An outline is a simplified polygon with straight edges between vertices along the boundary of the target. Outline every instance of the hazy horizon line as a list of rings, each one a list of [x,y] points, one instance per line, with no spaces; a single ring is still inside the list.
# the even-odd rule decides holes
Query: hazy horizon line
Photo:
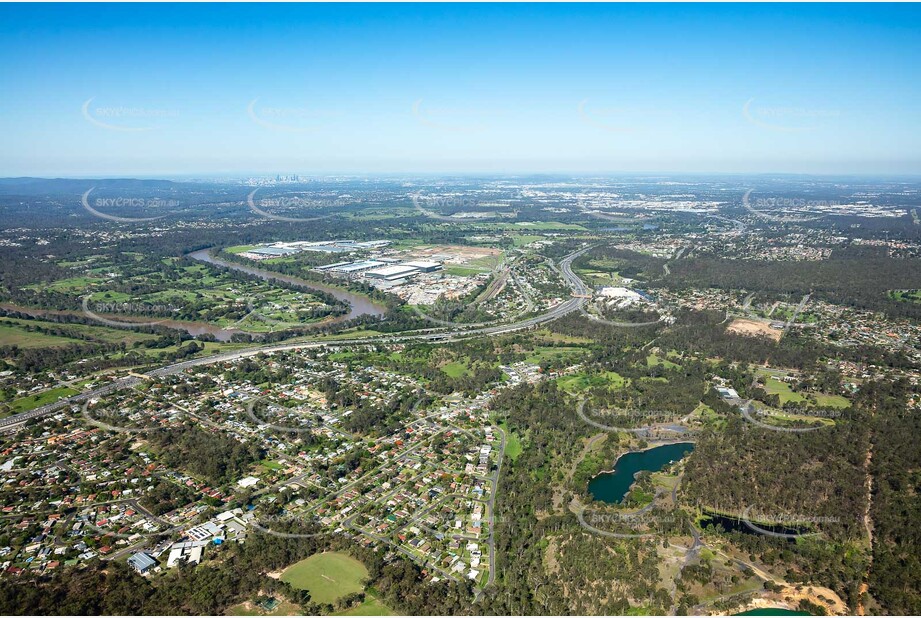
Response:
[[[921,179],[921,171],[915,173],[897,172],[804,172],[770,171],[749,172],[727,171],[646,171],[528,171],[490,172],[460,171],[429,172],[421,171],[367,172],[346,171],[316,172],[285,171],[215,172],[112,174],[103,173],[71,174],[24,174],[0,176],[0,180],[17,180],[21,179],[44,180],[180,180],[246,179],[256,177],[295,176],[310,178],[354,177],[363,178],[404,178],[408,177],[431,178],[503,178],[526,177],[591,177],[602,178],[625,177],[710,177],[714,176],[731,177],[746,177],[767,176],[813,178]]]

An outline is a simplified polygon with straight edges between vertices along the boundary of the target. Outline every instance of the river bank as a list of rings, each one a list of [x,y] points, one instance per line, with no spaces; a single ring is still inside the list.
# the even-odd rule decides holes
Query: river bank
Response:
[[[348,305],[349,309],[348,313],[316,322],[304,324],[301,328],[315,328],[344,322],[366,315],[382,317],[387,309],[362,295],[327,284],[310,281],[297,277],[226,261],[211,254],[211,249],[203,249],[187,254],[189,258],[215,266],[226,268],[258,277],[266,281],[279,281],[302,289],[323,292]],[[239,334],[257,338],[266,333],[248,331],[244,329],[232,326],[223,327],[205,322],[121,315],[110,317],[101,315],[106,321],[106,325],[115,328],[135,328],[141,326],[154,326],[184,331],[195,338],[204,335],[213,336],[215,340],[224,343],[230,342],[234,336]],[[36,318],[57,317],[80,317],[93,319],[93,316],[81,311],[44,309],[32,308],[5,303],[0,304],[0,308]]]

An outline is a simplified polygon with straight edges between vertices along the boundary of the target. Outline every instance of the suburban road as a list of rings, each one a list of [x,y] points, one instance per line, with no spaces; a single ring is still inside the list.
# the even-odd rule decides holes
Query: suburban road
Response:
[[[92,390],[23,413],[0,419],[0,432],[13,430],[30,420],[52,415],[64,410],[70,406],[98,398],[117,391],[133,387],[149,379],[176,374],[193,367],[236,360],[265,353],[330,346],[377,343],[398,343],[408,341],[449,341],[495,335],[529,329],[583,308],[590,290],[572,270],[572,262],[593,247],[589,246],[569,254],[561,260],[556,270],[572,289],[573,297],[564,301],[542,314],[512,323],[483,327],[456,327],[433,333],[430,329],[424,334],[392,335],[332,341],[310,340],[295,343],[266,345],[176,363],[152,370],[142,375],[134,374]],[[490,533],[487,542],[490,566],[487,587],[494,584],[496,569],[495,534],[495,502],[507,439],[505,432],[499,427],[500,440],[498,465],[490,479],[492,486],[487,504],[490,521]],[[112,558],[120,558],[144,543],[119,550]],[[453,579],[453,575],[434,565],[429,565],[446,576]],[[397,545],[396,549],[413,558],[411,553]],[[373,534],[361,531],[382,541],[386,540]],[[137,508],[149,515],[139,504],[133,503]],[[350,528],[351,521],[347,520],[344,525]]]
[[[146,379],[155,378],[176,374],[193,367],[236,360],[265,353],[330,346],[362,344],[397,343],[413,341],[451,341],[466,338],[495,335],[525,330],[556,319],[573,311],[581,309],[586,302],[585,298],[574,296],[542,314],[512,323],[479,328],[455,328],[434,333],[401,335],[388,335],[342,340],[310,340],[284,344],[270,344],[174,363],[148,372],[142,376],[129,376],[89,391],[84,392],[32,410],[0,419],[0,432],[11,430],[17,426],[30,420],[51,415],[71,406],[140,384]],[[593,247],[589,246],[569,254],[560,261],[559,270],[576,295],[589,294],[589,289],[572,270],[572,262]]]
[[[500,434],[501,440],[498,451],[498,462],[494,473],[491,478],[492,484],[488,505],[490,522],[490,533],[487,542],[489,550],[489,563],[490,569],[486,586],[492,586],[495,580],[496,567],[495,544],[495,528],[497,520],[495,510],[495,503],[503,460],[507,441],[507,437],[504,431],[501,427],[495,426]]]

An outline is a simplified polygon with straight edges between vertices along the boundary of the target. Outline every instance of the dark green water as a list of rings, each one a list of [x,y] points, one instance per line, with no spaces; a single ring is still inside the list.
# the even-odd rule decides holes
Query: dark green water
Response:
[[[759,608],[746,611],[738,614],[733,614],[736,616],[807,616],[812,615],[807,612],[790,610],[779,608]]]
[[[702,527],[713,526],[718,526],[728,532],[741,532],[741,533],[758,535],[762,533],[754,529],[738,518],[729,517],[715,513],[704,511],[704,517],[701,521]],[[759,522],[752,522],[755,526],[775,533],[793,535],[804,534],[810,532],[806,527],[802,529],[780,525],[775,525]],[[795,543],[795,538],[788,538],[788,542]]]
[[[626,453],[618,459],[612,472],[599,474],[589,482],[588,488],[589,492],[595,500],[615,504],[621,503],[627,494],[636,474],[641,471],[657,472],[673,461],[680,460],[695,447],[692,442],[668,444],[643,451]]]

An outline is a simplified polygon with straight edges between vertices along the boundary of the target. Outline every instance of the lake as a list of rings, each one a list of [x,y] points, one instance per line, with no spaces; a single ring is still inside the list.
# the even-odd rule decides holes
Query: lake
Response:
[[[720,526],[727,532],[738,532],[758,535],[762,533],[754,529],[748,525],[740,518],[721,514],[704,510],[701,522],[702,527],[711,526]],[[757,522],[750,520],[752,524],[764,530],[775,533],[786,535],[794,535],[808,533],[808,529],[802,529],[776,524]],[[788,542],[795,542],[795,538],[788,538]]]
[[[588,487],[589,492],[595,500],[613,504],[618,504],[622,503],[635,479],[635,475],[642,471],[656,472],[661,470],[671,462],[679,460],[693,450],[695,444],[688,442],[680,442],[660,446],[641,451],[627,452],[618,459],[612,471],[599,474],[590,481]]]

